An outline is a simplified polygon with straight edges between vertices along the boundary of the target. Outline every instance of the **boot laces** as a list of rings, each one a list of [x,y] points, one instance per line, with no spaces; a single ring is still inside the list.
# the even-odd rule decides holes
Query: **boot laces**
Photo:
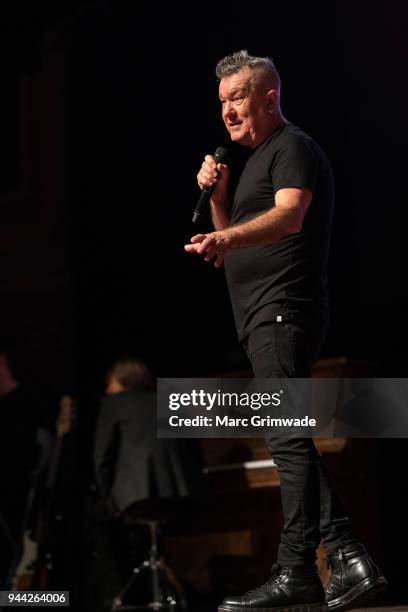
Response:
[[[276,580],[281,572],[281,568],[278,563],[274,563],[271,569],[271,574],[267,581],[263,584],[258,587],[247,592],[247,595],[255,595],[262,592],[277,582]]]

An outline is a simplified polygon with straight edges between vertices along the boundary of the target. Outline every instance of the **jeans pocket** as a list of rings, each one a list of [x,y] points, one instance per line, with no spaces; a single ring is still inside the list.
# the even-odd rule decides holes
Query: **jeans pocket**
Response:
[[[293,347],[291,339],[291,332],[285,328],[284,323],[270,323],[272,324],[262,325],[254,329],[248,339],[247,350],[256,378],[281,378],[294,376],[295,368],[293,357]]]
[[[293,376],[301,378],[306,378],[310,376],[311,365],[315,361],[319,344],[318,337],[303,326],[293,323],[285,323],[284,327],[290,348],[293,370]]]

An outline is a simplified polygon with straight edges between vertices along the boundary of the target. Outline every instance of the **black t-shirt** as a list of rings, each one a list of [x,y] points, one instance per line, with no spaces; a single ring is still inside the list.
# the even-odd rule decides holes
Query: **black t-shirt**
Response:
[[[246,222],[275,206],[275,193],[282,188],[307,188],[314,194],[304,219],[302,230],[298,233],[287,236],[269,245],[235,249],[229,252],[225,259],[225,269],[238,335],[241,341],[253,329],[261,323],[269,321],[291,321],[325,323],[328,317],[327,279],[326,274],[330,235],[334,205],[334,183],[330,165],[324,153],[314,140],[295,125],[289,123],[274,130],[270,137],[254,149],[244,168],[235,192],[231,220],[232,225]]]

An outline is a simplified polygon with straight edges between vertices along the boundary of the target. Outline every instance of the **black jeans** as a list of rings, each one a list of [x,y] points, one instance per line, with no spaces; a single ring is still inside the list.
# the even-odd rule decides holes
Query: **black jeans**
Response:
[[[315,562],[317,548],[322,538],[327,554],[332,554],[338,547],[357,541],[353,536],[349,517],[336,492],[311,438],[301,438],[285,436],[275,437],[266,435],[267,444],[278,470],[280,479],[283,516],[284,521],[278,555],[278,563],[283,566],[293,566]],[[309,329],[301,324],[283,323],[264,323],[253,330],[245,340],[244,344],[256,378],[305,378],[310,376],[311,365],[316,358],[324,337],[324,332],[321,328]]]

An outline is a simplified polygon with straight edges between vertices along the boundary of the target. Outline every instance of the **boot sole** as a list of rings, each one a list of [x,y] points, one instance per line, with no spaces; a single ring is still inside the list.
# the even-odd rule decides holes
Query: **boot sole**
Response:
[[[375,579],[369,578],[356,585],[345,594],[337,599],[332,600],[327,603],[328,607],[328,612],[343,612],[352,608],[357,607],[373,598],[387,587],[387,580],[382,576],[380,576]]]
[[[258,608],[239,606],[234,606],[224,605],[218,607],[218,612],[327,612],[329,607],[324,603],[317,603],[313,604],[300,604],[289,606],[267,607],[269,608]]]

